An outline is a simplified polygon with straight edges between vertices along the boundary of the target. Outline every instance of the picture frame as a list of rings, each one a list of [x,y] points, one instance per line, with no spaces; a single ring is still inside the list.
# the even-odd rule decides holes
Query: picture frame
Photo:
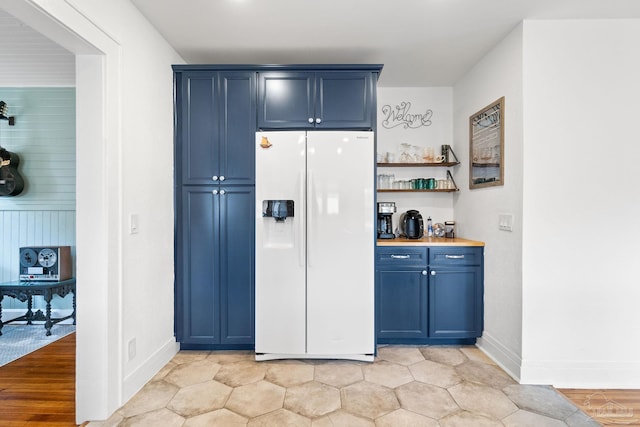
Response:
[[[469,117],[469,188],[473,189],[504,185],[504,113],[505,97],[503,96]]]

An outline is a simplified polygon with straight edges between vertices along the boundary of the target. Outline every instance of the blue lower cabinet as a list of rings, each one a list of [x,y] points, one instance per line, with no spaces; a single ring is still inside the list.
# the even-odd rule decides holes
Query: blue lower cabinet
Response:
[[[430,269],[429,282],[429,336],[435,338],[474,338],[482,335],[482,288],[481,267],[436,268]]]
[[[194,186],[183,188],[180,197],[182,208],[178,217],[177,253],[182,254],[178,260],[176,272],[176,336],[183,349],[252,348],[254,343],[254,209],[254,186]]]
[[[467,344],[475,342],[476,338],[482,335],[483,323],[483,247],[421,247],[383,246],[376,249],[376,324],[377,342],[381,344]]]
[[[428,298],[426,269],[405,269],[382,268],[376,273],[377,287],[377,332],[378,342],[382,342],[386,339],[402,338],[407,339],[427,338],[427,304]]]

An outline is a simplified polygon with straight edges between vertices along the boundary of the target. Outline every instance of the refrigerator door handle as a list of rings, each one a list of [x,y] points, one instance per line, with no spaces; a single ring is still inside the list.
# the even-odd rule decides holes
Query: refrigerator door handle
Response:
[[[304,217],[300,214],[303,213],[302,206],[294,208],[299,212],[296,220],[298,223],[298,230],[299,236],[298,243],[299,249],[298,253],[299,257],[299,266],[304,267],[305,265],[305,250],[306,242],[304,224]],[[299,203],[303,205],[305,198],[305,171],[301,170],[299,174]]]
[[[307,170],[307,190],[306,209],[307,225],[306,230],[305,243],[311,239],[314,237],[308,235],[313,231],[314,223],[314,195],[314,187],[313,174],[312,170]],[[306,245],[307,247],[306,259],[307,267],[308,268],[312,267],[312,262],[311,249],[309,245]]]

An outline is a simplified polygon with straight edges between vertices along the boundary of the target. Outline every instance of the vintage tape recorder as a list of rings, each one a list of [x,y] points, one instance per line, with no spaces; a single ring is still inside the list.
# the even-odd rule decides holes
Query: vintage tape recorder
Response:
[[[20,248],[20,272],[19,279],[23,281],[62,281],[72,278],[72,267],[70,246],[61,246],[59,247],[24,247]]]

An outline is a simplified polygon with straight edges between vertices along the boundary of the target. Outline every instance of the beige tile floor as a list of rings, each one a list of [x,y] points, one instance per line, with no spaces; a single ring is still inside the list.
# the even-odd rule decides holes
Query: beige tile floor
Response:
[[[292,360],[255,362],[253,353],[244,351],[181,351],[138,393],[107,421],[89,423],[90,427],[159,426],[165,427],[238,426],[268,426],[357,427],[361,426],[398,427],[512,426],[517,427],[595,426],[599,425],[551,387],[519,385],[475,347],[410,347],[386,346],[379,348],[375,363],[329,360]]]

